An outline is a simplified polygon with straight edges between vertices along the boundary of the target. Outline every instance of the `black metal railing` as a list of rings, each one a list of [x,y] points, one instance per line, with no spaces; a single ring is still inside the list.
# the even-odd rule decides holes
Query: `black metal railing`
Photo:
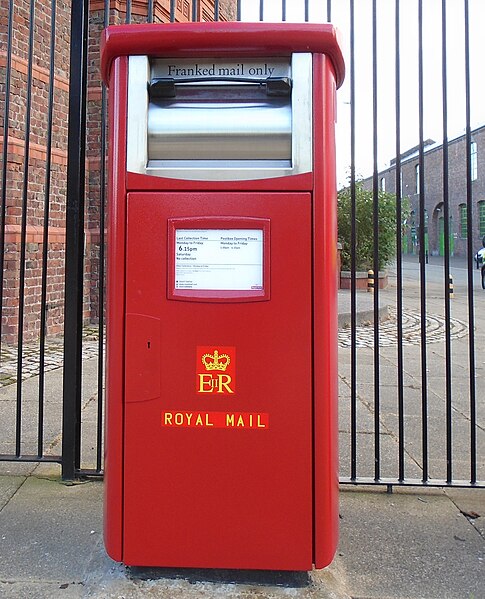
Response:
[[[341,482],[349,484],[485,486],[485,418],[478,400],[485,384],[481,370],[477,369],[476,339],[483,339],[483,319],[476,318],[477,302],[483,297],[474,266],[478,235],[477,202],[485,196],[485,171],[474,175],[472,140],[483,153],[480,118],[476,100],[477,67],[472,58],[482,16],[473,0],[429,4],[419,0],[379,3],[375,0],[279,1],[264,0],[212,1],[123,3],[114,11],[109,0],[99,9],[82,0],[65,9],[52,0],[18,4],[9,0],[7,22],[1,26],[0,103],[3,136],[0,157],[0,305],[2,310],[0,352],[5,402],[1,402],[0,460],[60,462],[64,478],[103,474],[103,431],[105,226],[107,127],[107,95],[99,75],[99,33],[107,24],[186,20],[332,20],[342,31],[348,78],[339,93],[339,186],[350,187],[350,290],[340,290],[341,306],[349,305],[348,327],[340,329],[340,412]],[[390,266],[390,287],[382,290],[376,282],[373,294],[358,290],[359,227],[357,207],[361,185],[372,193],[372,256],[369,265],[377,277],[380,267],[379,208],[382,180],[395,199],[395,260]],[[458,196],[466,203],[466,236],[458,257],[453,255]],[[451,73],[463,80],[464,114],[450,106]],[[428,144],[430,97],[440,115],[439,137],[433,147]],[[15,32],[14,10],[25,11],[26,30]],[[39,17],[48,15],[49,35],[35,33]],[[59,31],[70,31],[69,68],[65,65],[67,54]],[[443,221],[443,257],[437,257],[438,224]],[[428,20],[438,24],[430,51]],[[450,276],[462,277],[454,295],[449,284]],[[431,53],[438,80],[429,81]],[[464,167],[460,167],[458,146],[463,147]],[[463,23],[450,34],[453,19]],[[408,104],[416,107],[410,118]],[[456,43],[463,58],[457,59]]]
[[[26,375],[26,352],[24,329],[31,314],[27,312],[30,286],[32,282],[29,272],[31,268],[28,243],[29,205],[33,197],[43,206],[36,218],[42,220],[42,247],[47,248],[49,231],[49,210],[51,183],[51,163],[54,96],[54,66],[56,15],[56,1],[46,3],[50,18],[50,34],[42,43],[44,55],[50,57],[45,61],[48,66],[44,80],[45,94],[42,109],[47,116],[44,123],[45,147],[45,164],[42,168],[32,167],[34,149],[30,139],[39,132],[35,132],[34,112],[40,108],[34,97],[33,78],[36,44],[35,35],[36,3],[32,1],[24,8],[27,26],[24,30],[26,43],[20,57],[25,67],[24,78],[16,88],[11,81],[19,79],[19,72],[15,60],[20,56],[15,52],[14,44],[21,34],[15,31],[14,13],[15,2],[11,0],[8,5],[7,28],[3,30],[1,39],[5,62],[2,90],[2,113],[3,128],[1,172],[0,262],[2,267],[0,277],[0,307],[2,315],[2,334],[0,338],[0,351],[2,370],[2,384],[11,383],[3,404],[0,461],[61,461],[60,455],[45,454],[45,413],[46,403],[45,380],[46,367],[45,363],[48,271],[47,252],[43,252],[40,261],[40,275],[36,276],[38,304],[36,343],[39,347],[34,365],[29,359],[28,371],[38,375],[37,393],[30,391],[27,399],[23,381]],[[32,420],[36,404],[36,420],[26,431],[25,420]],[[9,165],[19,165],[13,177],[9,177]],[[10,361],[10,370],[6,374],[4,367],[6,361]],[[38,191],[38,180],[43,178],[43,187]],[[5,306],[16,309],[6,315]],[[16,153],[20,141],[22,152]],[[12,226],[14,242],[10,239]],[[35,180],[31,176],[35,169]]]
[[[417,100],[419,187],[418,201],[419,222],[424,224],[419,228],[419,259],[415,272],[419,279],[420,346],[413,358],[420,361],[420,373],[417,379],[420,395],[420,434],[407,425],[405,334],[404,328],[406,284],[403,277],[402,230],[403,199],[402,176],[405,159],[401,143],[402,114],[401,109],[402,12],[405,8],[400,0],[394,1],[394,36],[393,43],[395,88],[394,109],[394,122],[387,124],[392,131],[395,127],[395,156],[392,174],[396,199],[396,261],[394,265],[396,290],[394,303],[396,332],[396,397],[397,427],[392,433],[397,443],[398,454],[396,475],[382,476],[382,429],[385,419],[381,405],[382,396],[380,330],[378,310],[381,304],[380,293],[376,285],[373,298],[374,317],[373,332],[373,399],[367,404],[373,415],[374,472],[372,476],[370,464],[363,468],[358,466],[359,445],[358,432],[359,382],[370,378],[357,363],[362,352],[358,349],[357,298],[355,279],[358,229],[355,210],[356,160],[356,112],[364,94],[355,89],[356,69],[359,63],[355,48],[356,22],[356,4],[350,0],[349,17],[349,58],[348,65],[350,96],[350,185],[352,192],[352,254],[350,380],[350,412],[349,421],[350,459],[349,476],[342,476],[343,482],[352,483],[449,485],[464,486],[483,486],[484,471],[478,472],[477,452],[483,442],[483,425],[477,417],[476,386],[484,383],[476,371],[475,337],[477,324],[475,320],[475,296],[478,282],[473,275],[473,257],[478,248],[477,234],[473,222],[475,197],[471,174],[471,140],[470,33],[469,0],[460,3],[463,17],[463,44],[466,111],[462,118],[466,136],[466,172],[461,177],[461,186],[466,189],[467,218],[467,247],[462,261],[466,260],[467,284],[460,297],[462,318],[467,322],[468,354],[466,375],[458,378],[453,367],[454,343],[452,326],[455,306],[449,283],[452,271],[451,226],[451,213],[457,202],[450,189],[450,179],[453,172],[450,155],[448,91],[450,87],[448,75],[449,31],[448,3],[443,0],[434,18],[441,26],[441,45],[437,40],[434,50],[440,53],[442,132],[440,143],[441,167],[432,167],[426,162],[425,75],[425,61],[423,1],[419,0],[411,6],[406,2],[406,11],[414,9],[418,32],[416,49],[417,59]],[[443,316],[442,321],[443,360],[441,366],[444,377],[442,396],[444,407],[442,412],[443,434],[438,440],[436,431],[430,432],[430,366],[430,344],[428,318],[437,307],[429,302],[430,289],[437,286],[428,279],[428,233],[424,225],[427,219],[427,207],[431,201],[438,202],[428,189],[430,176],[441,178],[439,200],[442,204],[444,215],[444,249],[441,292]],[[378,4],[373,0],[366,25],[372,28],[372,86],[364,93],[372,93],[372,137],[373,175],[366,181],[373,194],[374,210],[374,251],[373,270],[377,272],[379,259],[377,206],[379,199],[379,178],[390,169],[379,166],[378,103],[383,98],[379,93],[377,60],[381,50],[377,34]],[[410,477],[405,464],[409,456],[408,443],[415,441],[420,436],[420,452],[412,454],[412,459],[419,463],[419,475]],[[444,467],[439,470],[441,476],[436,476],[436,465],[430,472],[431,450],[437,443],[443,446]],[[468,405],[460,423],[458,416],[457,397],[468,380]],[[465,451],[466,439],[458,438],[458,434],[468,436],[469,444]],[[461,460],[469,465],[461,465],[459,477],[456,466]],[[463,421],[467,424],[468,432],[464,434]],[[341,464],[341,472],[345,472],[347,464]],[[410,52],[408,35],[406,52]],[[391,51],[388,38],[386,52]],[[463,306],[467,299],[468,309]]]

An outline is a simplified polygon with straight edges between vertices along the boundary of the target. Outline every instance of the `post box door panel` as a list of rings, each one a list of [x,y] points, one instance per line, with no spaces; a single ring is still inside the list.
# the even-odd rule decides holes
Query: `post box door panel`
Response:
[[[123,562],[130,565],[309,570],[312,566],[312,354],[311,195],[307,193],[140,193],[128,193],[126,297],[124,444],[124,516]],[[207,292],[180,297],[173,291],[175,286]],[[238,301],[238,278],[243,288]]]

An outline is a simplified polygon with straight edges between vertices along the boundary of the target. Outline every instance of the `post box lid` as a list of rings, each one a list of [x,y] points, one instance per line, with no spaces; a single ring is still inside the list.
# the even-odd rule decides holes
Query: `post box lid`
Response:
[[[110,26],[104,30],[101,41],[101,71],[104,82],[108,83],[111,64],[116,57],[136,55],[186,57],[205,57],[280,56],[298,52],[323,53],[329,57],[334,67],[337,87],[342,84],[345,73],[345,66],[340,44],[338,31],[332,24],[298,23],[273,23],[259,22],[255,23],[235,22],[201,22],[197,23],[137,24]]]

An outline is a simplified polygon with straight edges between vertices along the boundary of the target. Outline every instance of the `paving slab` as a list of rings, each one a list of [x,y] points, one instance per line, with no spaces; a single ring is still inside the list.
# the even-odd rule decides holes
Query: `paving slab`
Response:
[[[370,433],[374,433],[374,415],[367,405],[358,398],[355,405],[356,423],[356,428],[357,432]],[[339,430],[350,432],[351,428],[351,401],[349,397],[342,398],[340,395],[339,400]]]
[[[25,481],[25,477],[21,476],[0,476],[0,512],[10,500],[20,487]]]
[[[3,462],[0,461],[0,476],[28,476],[33,473],[37,465],[36,463],[24,462],[11,462],[7,461]]]
[[[461,512],[477,530],[485,540],[485,489],[449,489],[445,489],[445,493]]]
[[[0,581],[0,597],[3,599],[83,599],[87,595],[83,584],[79,583],[66,583],[38,581],[34,582],[8,582]]]
[[[46,372],[44,388],[44,429],[43,433],[44,445],[44,452],[48,453],[54,443],[59,440],[62,429],[63,368],[59,368]],[[20,388],[22,399],[21,439],[21,455],[37,455],[39,380],[37,375],[22,381]],[[15,455],[17,400],[18,389],[16,384],[11,384],[0,388],[0,453]],[[82,397],[83,407],[97,391],[97,358],[93,357],[83,361],[83,374]],[[12,470],[0,461],[0,473],[8,473]],[[35,465],[23,467],[25,473],[31,472]],[[59,359],[62,365],[62,352]]]
[[[485,540],[441,490],[418,493],[398,492],[391,494],[361,491],[341,492],[341,540],[338,553],[338,559],[347,592],[354,598],[372,598],[403,599],[407,598],[448,599],[485,598]]]
[[[374,434],[364,433],[357,433],[356,438],[356,462],[357,476],[364,478],[374,479],[375,473],[375,462],[374,458],[375,442]],[[395,438],[388,434],[379,434],[380,452],[380,475],[382,478],[391,477],[398,469],[398,445]],[[340,446],[339,459],[341,477],[350,477],[351,468],[350,442],[349,435],[345,433],[339,433]],[[422,470],[413,458],[405,453],[405,466],[406,476],[412,479],[420,479],[422,476]]]
[[[94,547],[102,534],[102,517],[101,510],[102,484],[94,482],[69,486],[51,480],[29,477],[0,512],[0,530],[2,531],[0,541],[0,580],[4,582],[28,582],[39,581],[65,584],[82,581]]]

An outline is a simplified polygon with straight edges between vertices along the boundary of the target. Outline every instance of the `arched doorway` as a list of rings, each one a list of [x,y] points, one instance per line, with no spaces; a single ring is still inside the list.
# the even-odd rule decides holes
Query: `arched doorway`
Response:
[[[441,211],[438,217],[438,234],[439,256],[445,256],[445,221],[443,212]],[[452,256],[454,255],[454,245],[453,224],[453,220],[451,215],[449,218],[449,229],[448,233],[449,239],[449,255]]]

